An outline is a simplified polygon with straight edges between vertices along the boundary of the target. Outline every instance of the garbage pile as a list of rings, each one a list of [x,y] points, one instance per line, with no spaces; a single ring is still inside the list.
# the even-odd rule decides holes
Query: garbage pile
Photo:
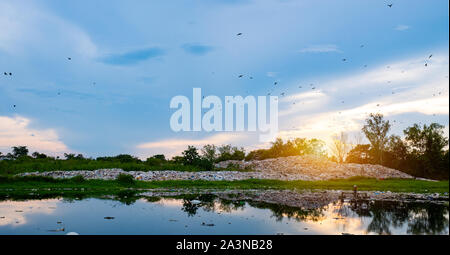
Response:
[[[389,178],[403,178],[408,179],[413,177],[407,174],[397,170],[379,165],[347,163],[341,164],[330,161],[320,157],[307,155],[308,156],[294,156],[261,160],[245,161],[230,160],[217,163],[215,167],[225,169],[230,167],[242,169],[249,169],[269,175],[283,175],[293,177],[287,179],[312,180],[318,180],[341,179],[357,176],[369,177],[382,179]]]
[[[362,164],[340,164],[318,158],[311,156],[292,156],[288,157],[262,160],[258,161],[237,161],[233,160],[225,161],[216,164],[216,168],[224,170],[218,171],[203,171],[193,172],[166,170],[154,171],[125,171],[121,169],[78,170],[74,171],[66,171],[32,172],[19,174],[19,176],[44,176],[56,178],[71,178],[77,176],[81,176],[87,179],[96,179],[111,180],[116,179],[119,174],[126,174],[131,175],[137,180],[149,181],[158,180],[196,180],[217,181],[224,180],[229,181],[253,179],[294,180],[306,180],[310,181],[315,180],[344,179],[351,177],[358,176],[377,178],[403,178],[408,179],[413,177],[397,170],[378,165]],[[239,171],[230,171],[236,167],[240,169]]]

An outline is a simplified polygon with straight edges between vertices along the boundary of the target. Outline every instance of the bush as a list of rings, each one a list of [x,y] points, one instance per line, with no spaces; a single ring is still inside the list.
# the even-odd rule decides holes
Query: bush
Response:
[[[147,158],[147,160],[145,162],[146,165],[153,166],[162,166],[160,165],[164,162],[161,159],[153,157],[149,157],[151,158]]]
[[[213,162],[212,162],[207,159],[203,158],[204,159],[197,159],[194,163],[194,165],[202,169],[203,170],[209,171],[213,170],[214,167]]]
[[[86,180],[83,176],[79,175],[72,177],[70,180],[74,181],[72,182],[80,183],[84,182]]]
[[[129,186],[134,185],[136,181],[134,179],[132,175],[124,174],[119,174],[116,179],[116,180],[120,185]]]

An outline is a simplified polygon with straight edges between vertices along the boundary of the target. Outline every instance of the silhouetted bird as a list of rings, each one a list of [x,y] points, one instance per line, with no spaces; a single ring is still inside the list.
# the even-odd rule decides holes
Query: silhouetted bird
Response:
[[[345,61],[348,59],[344,58],[341,60],[345,62]]]
[[[242,74],[237,77],[241,78],[243,77],[243,76]]]
[[[394,4],[387,4],[387,6],[391,8],[393,5]]]
[[[429,60],[433,55],[432,53],[429,57]]]
[[[71,60],[71,57],[66,58],[69,60]]]
[[[429,66],[427,65],[429,64],[425,63],[425,67]]]
[[[13,105],[14,109],[16,106],[17,105]]]
[[[242,35],[242,33],[237,33],[237,37],[238,36]]]
[[[279,82],[274,82],[274,85],[277,85],[278,83]]]
[[[4,72],[4,75],[8,75],[8,73]]]
[[[12,74],[10,71],[9,75],[11,76]]]

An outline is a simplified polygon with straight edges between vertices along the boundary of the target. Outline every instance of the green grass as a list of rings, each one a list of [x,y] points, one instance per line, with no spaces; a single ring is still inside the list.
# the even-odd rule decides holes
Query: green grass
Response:
[[[41,194],[58,192],[64,194],[86,193],[93,194],[114,194],[127,190],[140,190],[161,188],[176,189],[285,189],[307,189],[330,190],[351,190],[353,185],[357,185],[359,190],[426,193],[442,193],[449,192],[449,181],[444,181],[434,182],[415,180],[392,179],[380,180],[364,178],[354,178],[343,180],[313,181],[295,181],[261,180],[253,179],[238,181],[191,181],[187,180],[167,181],[138,181],[124,185],[118,181],[112,180],[108,181],[104,180],[84,180],[79,178],[65,179],[56,179],[45,177],[0,177],[0,194],[29,193],[37,193]]]

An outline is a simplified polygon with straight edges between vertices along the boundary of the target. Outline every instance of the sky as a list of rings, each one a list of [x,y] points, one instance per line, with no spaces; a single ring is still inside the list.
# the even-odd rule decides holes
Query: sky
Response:
[[[269,93],[279,97],[279,137],[286,139],[295,137],[318,138],[328,142],[338,132],[346,132],[357,141],[362,126],[369,113],[381,113],[393,124],[390,134],[403,135],[402,130],[415,123],[428,124],[434,122],[444,125],[447,137],[449,128],[449,8],[447,0],[424,1],[420,0],[349,0],[339,1],[251,0],[157,1],[79,0],[75,1],[41,0],[31,2],[22,0],[0,0],[0,152],[8,153],[12,146],[25,145],[31,150],[59,156],[68,151],[92,157],[127,153],[143,158],[162,153],[171,156],[178,154],[189,145],[201,146],[209,143],[242,146],[248,151],[269,146],[259,141],[257,132],[174,132],[170,127],[170,118],[175,110],[169,107],[170,100],[179,94],[192,98],[193,87],[201,88],[203,95],[228,96],[265,96]]]

